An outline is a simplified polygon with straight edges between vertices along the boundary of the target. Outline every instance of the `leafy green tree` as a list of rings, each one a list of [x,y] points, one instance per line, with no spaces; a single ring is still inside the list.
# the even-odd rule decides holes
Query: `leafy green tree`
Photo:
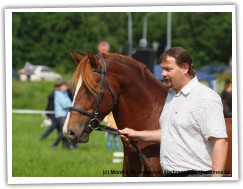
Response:
[[[68,50],[72,49],[84,55],[87,48],[97,54],[97,47],[99,42],[106,41],[110,43],[111,51],[121,54],[126,54],[126,47],[128,36],[128,18],[125,12],[36,12],[13,12],[12,23],[12,51],[13,67],[18,69],[22,67],[26,61],[30,61],[34,64],[44,64],[54,68],[61,72],[74,72],[75,66]],[[198,69],[204,64],[219,63],[227,63],[232,53],[232,14],[223,12],[217,13],[172,13],[172,46],[182,46],[189,50],[193,57],[194,63]],[[149,14],[147,31],[148,47],[151,47],[153,41],[157,41],[161,44],[158,50],[158,56],[163,52],[166,45],[166,41],[167,13],[161,13],[155,12]],[[139,41],[142,37],[143,23],[143,19],[146,13],[142,12],[132,12],[133,22],[133,48],[139,47]]]
[[[230,57],[232,53],[232,17],[231,13],[177,13],[173,13],[173,28],[173,36],[172,45],[175,46],[179,45],[183,46],[191,52],[194,62],[197,67],[201,67],[202,65],[214,63],[222,63],[227,64]]]

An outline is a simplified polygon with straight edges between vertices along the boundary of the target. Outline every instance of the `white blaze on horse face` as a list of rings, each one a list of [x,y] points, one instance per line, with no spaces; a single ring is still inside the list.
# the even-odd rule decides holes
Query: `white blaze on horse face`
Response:
[[[78,83],[75,90],[74,99],[73,97],[72,107],[74,105],[76,97],[80,88],[82,85],[82,80],[81,75],[78,82]],[[67,132],[67,126],[69,121],[70,113],[71,112],[69,112],[65,121],[63,128],[63,134],[65,135]]]

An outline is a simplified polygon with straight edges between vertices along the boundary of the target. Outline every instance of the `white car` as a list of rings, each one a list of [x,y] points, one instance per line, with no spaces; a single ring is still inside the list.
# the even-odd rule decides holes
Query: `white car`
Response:
[[[60,81],[61,79],[61,75],[57,73],[52,71],[49,67],[41,65],[33,65],[33,72],[30,77],[30,81]],[[27,76],[26,72],[23,67],[23,69],[19,70],[18,74],[21,81],[27,81]]]

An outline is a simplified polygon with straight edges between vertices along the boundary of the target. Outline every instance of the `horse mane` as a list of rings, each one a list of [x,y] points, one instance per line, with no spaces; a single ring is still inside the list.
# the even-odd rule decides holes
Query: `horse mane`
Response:
[[[147,66],[144,64],[143,64],[140,62],[132,58],[122,55],[113,53],[108,53],[110,54],[105,54],[106,56],[111,55],[110,57],[114,56],[113,57],[123,61],[126,62],[132,63],[132,64],[137,66],[137,67],[141,69],[141,71],[143,74],[144,76],[145,70],[146,68],[147,70]]]
[[[87,56],[85,56],[78,65],[74,74],[73,79],[73,90],[75,90],[80,77],[82,77],[82,81],[83,83],[88,89],[92,94],[94,94],[98,92],[100,88],[100,84],[95,81],[95,75],[93,72]],[[117,61],[112,62],[115,63],[119,62],[123,64],[131,63],[131,65],[133,65],[139,68],[144,78],[145,76],[145,71],[147,68],[147,66],[131,58],[126,56],[113,53],[105,53],[101,54],[104,59],[115,58]]]
[[[78,65],[74,74],[72,83],[73,83],[72,89],[75,90],[80,77],[82,77],[82,82],[88,89],[92,94],[94,94],[98,91],[99,87],[99,85],[95,82],[94,77],[94,75],[91,68],[88,57],[87,56],[83,58]]]

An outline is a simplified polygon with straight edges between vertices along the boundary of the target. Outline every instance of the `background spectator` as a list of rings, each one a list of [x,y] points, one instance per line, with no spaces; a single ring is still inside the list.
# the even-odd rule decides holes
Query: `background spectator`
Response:
[[[224,112],[224,116],[227,118],[231,118],[232,116],[232,82],[230,80],[226,80],[224,86],[224,88],[221,94],[222,103],[223,103]]]
[[[30,62],[26,62],[24,68],[25,71],[27,76],[27,81],[30,81],[31,76],[33,73],[34,67]]]
[[[46,130],[42,135],[40,139],[41,140],[42,140],[49,136],[50,133],[56,128],[58,132],[57,124],[57,120],[56,122],[55,115],[53,114],[48,114],[47,112],[46,116],[51,120],[51,126],[48,128]],[[59,84],[55,84],[53,87],[53,91],[51,93],[48,97],[48,101],[46,109],[46,111],[54,111],[54,97],[55,91],[59,90]]]
[[[107,140],[107,150],[110,151],[112,150],[112,142],[114,138],[114,142],[116,150],[120,150],[119,135],[111,134],[113,133],[108,133]],[[114,119],[112,112],[111,112],[105,117],[104,121],[108,124],[106,125],[115,129],[117,129],[117,126]]]
[[[54,94],[54,107],[56,122],[57,120],[58,136],[57,138],[52,145],[53,149],[56,149],[60,141],[61,142],[62,140],[62,147],[68,149],[72,149],[75,147],[71,144],[69,144],[67,140],[64,136],[62,131],[64,123],[65,123],[66,117],[70,108],[72,104],[70,97],[68,95],[68,86],[66,82],[64,81],[59,84],[59,90],[55,91]]]

